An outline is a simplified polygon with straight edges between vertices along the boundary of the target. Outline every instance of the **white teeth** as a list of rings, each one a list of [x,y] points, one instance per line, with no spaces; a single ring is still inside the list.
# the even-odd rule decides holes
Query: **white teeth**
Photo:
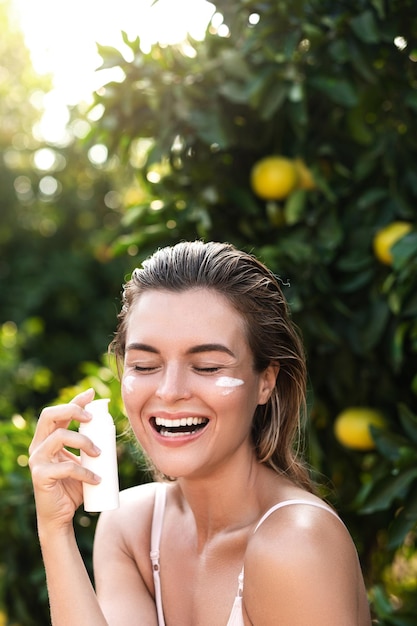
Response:
[[[190,417],[178,419],[172,419],[172,420],[159,417],[155,417],[155,422],[157,426],[167,427],[171,428],[189,426],[194,426],[205,423],[206,419],[201,417]]]
[[[203,426],[208,422],[207,418],[201,417],[186,417],[175,419],[168,419],[154,416],[155,425],[158,427],[158,431],[161,436],[168,437],[183,437],[189,435],[195,434],[195,430],[194,427]],[[187,427],[191,427],[189,431],[183,430]],[[179,430],[175,430],[177,427]]]
[[[161,430],[159,434],[165,437],[167,437],[174,438],[178,436],[183,437],[193,434],[190,432],[181,432],[183,431],[178,432],[174,432],[166,430]]]

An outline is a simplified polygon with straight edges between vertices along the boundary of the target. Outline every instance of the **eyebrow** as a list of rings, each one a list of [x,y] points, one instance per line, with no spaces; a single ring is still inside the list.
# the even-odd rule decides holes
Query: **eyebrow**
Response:
[[[206,344],[200,344],[192,347],[186,352],[189,354],[198,354],[208,352],[222,352],[227,354],[235,358],[235,354],[228,348],[225,345],[216,343],[208,343]],[[126,352],[131,351],[142,351],[157,354],[160,352],[156,348],[148,344],[142,343],[133,342],[126,346]]]
[[[207,352],[223,352],[235,358],[235,354],[228,348],[224,344],[211,343],[203,344],[194,346],[188,350],[188,354],[195,354]]]

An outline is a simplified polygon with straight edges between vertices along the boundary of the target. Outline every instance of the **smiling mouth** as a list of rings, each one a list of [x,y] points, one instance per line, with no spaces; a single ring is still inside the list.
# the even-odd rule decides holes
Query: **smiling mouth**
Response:
[[[209,419],[202,417],[192,417],[170,420],[158,417],[151,417],[151,423],[154,429],[161,435],[167,437],[185,436],[194,434],[205,427],[208,423]]]

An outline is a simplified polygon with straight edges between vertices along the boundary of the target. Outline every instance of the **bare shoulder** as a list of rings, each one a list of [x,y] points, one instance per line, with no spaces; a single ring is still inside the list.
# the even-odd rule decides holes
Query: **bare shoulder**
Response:
[[[331,554],[336,544],[339,550],[345,550],[349,553],[356,554],[350,535],[345,525],[332,508],[314,496],[309,496],[308,498],[288,500],[285,505],[272,512],[262,523],[253,535],[249,545],[248,556],[253,552],[258,553],[264,550],[269,553],[271,559],[277,558],[279,553],[278,565],[287,554],[292,560],[299,554],[304,559],[309,556],[313,558],[317,553],[323,556],[323,551]]]
[[[278,615],[283,625],[296,623],[301,626],[330,626],[337,622],[341,626],[368,626],[370,622],[368,604],[355,546],[345,525],[330,509],[326,510],[315,505],[327,506],[316,497],[308,496],[309,503],[292,503],[273,512],[260,526],[249,542],[245,560],[244,607],[251,624],[275,624]]]

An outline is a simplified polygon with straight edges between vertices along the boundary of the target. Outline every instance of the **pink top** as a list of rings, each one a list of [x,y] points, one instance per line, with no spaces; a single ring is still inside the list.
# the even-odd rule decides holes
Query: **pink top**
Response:
[[[164,515],[166,496],[166,484],[160,483],[156,488],[154,509],[151,536],[151,548],[150,557],[152,562],[155,591],[155,599],[158,621],[158,626],[165,626],[163,611],[160,579],[159,548]],[[243,567],[238,578],[238,589],[227,625],[228,626],[244,626],[242,606],[242,599],[244,579],[244,572]],[[281,502],[271,507],[261,518],[254,529],[254,533],[260,526],[272,513],[281,508],[290,505],[303,504],[312,506],[323,509],[332,514],[341,521],[338,515],[328,506],[319,502],[315,502],[303,499],[294,499]]]

